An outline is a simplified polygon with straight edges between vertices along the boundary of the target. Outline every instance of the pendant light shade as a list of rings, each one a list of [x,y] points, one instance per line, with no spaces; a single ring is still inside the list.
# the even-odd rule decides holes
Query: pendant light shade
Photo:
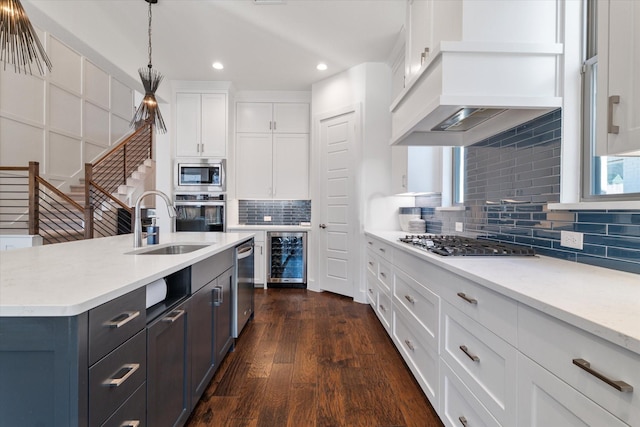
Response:
[[[32,74],[32,65],[34,62],[41,76],[44,74],[44,65],[51,72],[52,65],[36,33],[19,0],[0,0],[0,59],[3,63],[3,68],[6,69],[7,63],[12,64],[16,73],[21,72]]]
[[[148,46],[149,62],[146,68],[144,67],[138,70],[145,91],[145,95],[130,124],[137,129],[142,126],[150,122],[154,123],[157,131],[165,134],[167,130],[155,97],[155,93],[164,76],[152,68],[152,46],[151,42],[152,26],[152,4],[156,4],[158,0],[144,0],[149,3],[148,18]]]

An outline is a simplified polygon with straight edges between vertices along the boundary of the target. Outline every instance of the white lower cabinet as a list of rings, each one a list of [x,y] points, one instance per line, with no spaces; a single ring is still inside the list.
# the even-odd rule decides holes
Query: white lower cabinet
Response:
[[[441,395],[440,406],[438,413],[442,421],[446,426],[455,427],[489,427],[500,426],[500,424],[480,402],[442,359],[440,362],[440,391]]]
[[[495,419],[505,426],[512,426],[516,424],[516,397],[517,349],[443,300],[442,304],[441,357],[451,368],[484,406],[489,410]]]
[[[627,425],[548,371],[524,355],[518,354],[518,399],[519,403],[518,420],[518,426],[527,427],[545,427],[552,426],[573,427],[584,426],[623,427]]]

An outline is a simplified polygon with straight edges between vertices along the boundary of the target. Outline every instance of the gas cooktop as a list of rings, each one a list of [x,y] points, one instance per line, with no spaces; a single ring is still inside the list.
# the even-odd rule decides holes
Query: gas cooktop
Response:
[[[400,241],[439,255],[446,256],[535,256],[535,251],[531,248],[507,244],[493,241],[476,239],[452,235],[407,235],[399,239]]]

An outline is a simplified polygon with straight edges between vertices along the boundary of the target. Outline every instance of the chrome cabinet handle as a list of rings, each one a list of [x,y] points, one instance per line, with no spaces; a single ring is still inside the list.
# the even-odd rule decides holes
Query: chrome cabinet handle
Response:
[[[614,104],[620,104],[620,96],[616,95],[613,95],[608,97],[608,102],[607,121],[608,133],[613,134],[619,134],[619,126],[613,124],[613,108]]]
[[[460,350],[464,352],[471,360],[475,362],[479,362],[480,360],[478,356],[471,353],[469,351],[467,347],[463,345],[459,346]]]
[[[126,420],[128,421],[124,421],[121,425],[120,423],[120,427],[139,427],[140,425],[140,421],[138,420]]]
[[[167,316],[161,320],[164,322],[171,323],[173,323],[179,319],[185,312],[185,310],[175,310],[170,313],[174,315],[172,316]]]
[[[387,252],[386,251],[384,248],[379,248],[379,251],[383,253]]]
[[[213,293],[214,302],[214,306],[221,306],[223,302],[223,294],[222,287],[218,286],[215,286],[212,291]]]
[[[617,390],[621,392],[633,392],[633,388],[634,387],[623,381],[617,380],[613,380],[601,373],[592,368],[589,362],[583,359],[578,358],[572,360],[573,364],[606,383]]]
[[[367,263],[371,266],[375,265],[374,264],[374,263],[370,261]]]
[[[372,288],[368,288],[369,293],[372,294],[373,294],[373,289]]]
[[[387,311],[384,305],[380,304],[379,307],[380,309],[386,312]]]
[[[121,385],[139,369],[140,364],[124,364],[116,374],[122,373],[125,369],[127,371],[123,375],[116,378],[110,378],[104,381],[102,384],[111,387],[118,387]]]
[[[119,328],[123,326],[140,315],[140,311],[136,311],[134,312],[125,312],[110,320],[105,322],[104,325],[105,327],[114,328]]]
[[[384,272],[380,272],[380,276],[384,278],[386,278],[387,277],[385,273]]]
[[[461,416],[460,415],[459,420],[462,425],[462,426],[467,427],[468,425],[467,419],[463,416]]]
[[[464,293],[462,292],[458,292],[457,295],[458,296],[470,304],[476,305],[478,302],[476,299],[469,297]]]
[[[405,339],[404,341],[407,346],[411,351],[415,351],[415,348],[413,344],[409,339]]]
[[[366,242],[369,244],[367,245],[373,245],[373,242],[371,241]]]
[[[410,295],[406,295],[404,296],[407,301],[412,304],[416,303],[415,302],[415,299]]]

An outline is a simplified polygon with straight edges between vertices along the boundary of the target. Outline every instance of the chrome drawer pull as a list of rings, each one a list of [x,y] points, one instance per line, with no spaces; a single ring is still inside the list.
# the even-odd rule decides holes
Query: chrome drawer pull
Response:
[[[479,302],[475,299],[467,296],[465,293],[460,292],[456,294],[458,296],[467,302],[474,305],[478,303]]]
[[[120,374],[124,371],[126,371],[123,375],[116,378],[110,378],[104,381],[103,384],[104,385],[112,387],[118,387],[121,385],[139,369],[140,364],[124,364],[116,374],[116,375]]]
[[[185,310],[176,310],[171,313],[174,316],[167,316],[161,320],[164,322],[173,323],[181,317],[185,312]]]
[[[379,248],[379,251],[383,253],[385,253],[386,252],[384,248]]]
[[[373,242],[371,241],[366,242],[370,245],[373,245]]]
[[[613,124],[613,114],[614,104],[620,104],[620,96],[616,95],[611,95],[613,96],[609,96],[608,100],[607,123],[607,129],[608,133],[613,134],[619,134],[619,126]]]
[[[411,341],[407,339],[404,340],[406,341],[404,341],[407,346],[410,350],[415,351],[415,348]]]
[[[591,368],[590,362],[583,359],[572,359],[573,364],[584,370],[617,390],[621,392],[633,392],[633,386],[630,385],[623,381],[613,380],[607,377],[603,374]]]
[[[126,420],[128,421],[124,421],[120,426],[121,427],[139,427],[140,425],[140,421],[138,420]]]
[[[413,304],[415,303],[415,299],[410,295],[405,295],[405,299],[410,303]]]
[[[469,351],[467,347],[463,345],[462,344],[459,348],[473,361],[475,362],[479,362],[480,360],[478,356],[471,353]]]
[[[372,294],[373,294],[373,289],[372,288],[368,288],[369,293]]]
[[[111,320],[104,322],[104,326],[111,328],[119,328],[123,326],[132,320],[140,315],[140,311],[133,312],[126,312],[119,315]]]
[[[384,278],[386,278],[387,277],[385,273],[384,272],[380,272],[380,276]]]
[[[462,426],[467,427],[468,425],[467,419],[463,416],[461,416],[460,415],[459,420],[462,425]]]
[[[379,307],[380,309],[386,312],[387,311],[384,305],[380,304]]]
[[[368,264],[373,267],[374,263],[370,261],[369,260]]]

